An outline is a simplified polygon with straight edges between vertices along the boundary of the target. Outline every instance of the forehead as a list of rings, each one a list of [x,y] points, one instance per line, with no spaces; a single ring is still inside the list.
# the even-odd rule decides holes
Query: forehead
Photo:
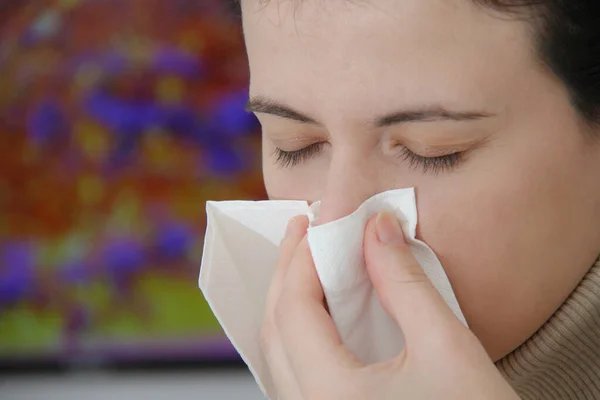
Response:
[[[251,71],[251,92],[284,101],[292,101],[307,112],[322,113],[329,106],[334,111],[378,112],[390,101],[396,106],[435,102],[460,105],[467,98],[478,104],[492,101],[491,97],[510,92],[507,84],[515,82],[515,77],[532,65],[531,43],[524,23],[501,18],[467,0],[378,0],[362,1],[332,0],[328,1],[310,0],[294,1],[272,0],[267,5],[257,0],[242,1],[244,28]]]

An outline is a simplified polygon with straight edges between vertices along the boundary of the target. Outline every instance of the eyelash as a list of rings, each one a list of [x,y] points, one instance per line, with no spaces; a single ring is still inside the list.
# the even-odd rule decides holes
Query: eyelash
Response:
[[[463,160],[464,152],[458,152],[441,156],[431,157],[424,157],[414,153],[406,147],[402,147],[401,156],[405,161],[409,163],[410,167],[415,170],[418,168],[422,168],[424,174],[430,173],[436,175],[442,172],[447,172],[452,170],[458,166]]]
[[[406,147],[402,147],[400,157],[407,162],[412,169],[422,168],[424,174],[430,173],[435,175],[441,172],[447,172],[457,167],[463,160],[464,152],[458,152],[446,155],[433,157],[427,157],[421,156],[413,152]],[[310,145],[302,149],[293,151],[285,151],[279,148],[275,150],[276,163],[283,167],[293,167],[307,161],[319,153],[326,142],[319,142]]]
[[[299,164],[308,160],[320,152],[322,148],[326,143],[324,142],[318,142],[309,145],[299,150],[291,151],[285,151],[279,148],[275,149],[276,162],[282,167],[293,167]]]

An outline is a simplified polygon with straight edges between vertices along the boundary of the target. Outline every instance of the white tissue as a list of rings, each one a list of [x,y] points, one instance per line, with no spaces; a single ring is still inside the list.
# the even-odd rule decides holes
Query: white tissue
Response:
[[[264,393],[270,398],[276,398],[273,383],[259,345],[260,333],[268,289],[278,255],[278,247],[284,235],[288,220],[297,215],[307,215],[312,223],[318,217],[319,203],[310,206],[304,201],[227,201],[223,202],[207,202],[208,221],[199,284],[207,301],[228,337],[247,365]],[[414,189],[399,189],[381,193],[365,201],[354,213],[335,221],[308,228],[308,239],[315,266],[324,290],[331,316],[345,344],[362,362],[369,363],[391,359],[399,354],[403,346],[403,336],[398,327],[382,308],[366,271],[362,247],[365,227],[369,218],[380,211],[391,211],[398,217],[413,253],[436,288],[459,319],[466,324],[465,320],[443,268],[432,250],[424,243],[416,239],[417,215]]]

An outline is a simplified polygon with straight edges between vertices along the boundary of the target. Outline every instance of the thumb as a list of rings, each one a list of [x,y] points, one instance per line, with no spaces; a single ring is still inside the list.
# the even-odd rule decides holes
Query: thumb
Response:
[[[420,340],[427,340],[424,334],[428,332],[443,332],[459,322],[433,285],[412,253],[409,246],[406,242],[399,222],[395,215],[390,213],[381,213],[369,221],[366,229],[364,243],[365,259],[369,275],[383,307],[403,331],[407,345]]]

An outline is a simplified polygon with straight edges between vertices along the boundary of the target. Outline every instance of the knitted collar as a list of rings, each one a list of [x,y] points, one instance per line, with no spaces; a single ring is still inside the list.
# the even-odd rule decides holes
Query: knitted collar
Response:
[[[580,400],[600,399],[600,260],[598,260],[571,295],[552,317],[525,343],[496,364],[500,371],[523,399],[532,399],[556,400],[573,399]]]

